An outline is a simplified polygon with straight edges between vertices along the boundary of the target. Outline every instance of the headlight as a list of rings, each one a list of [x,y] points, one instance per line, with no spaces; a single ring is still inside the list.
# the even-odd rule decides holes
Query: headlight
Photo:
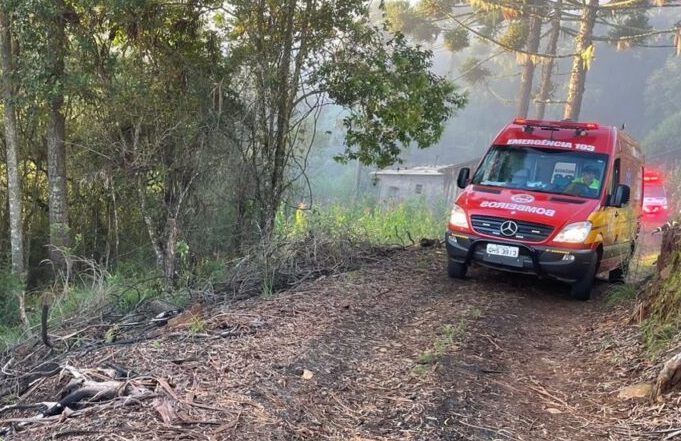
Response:
[[[554,240],[554,242],[575,243],[580,243],[584,242],[590,233],[592,228],[592,223],[589,221],[585,221],[583,222],[578,222],[565,226],[561,231]]]
[[[450,224],[459,228],[465,229],[469,229],[468,221],[467,220],[465,211],[459,206],[455,204],[453,207],[449,220]]]

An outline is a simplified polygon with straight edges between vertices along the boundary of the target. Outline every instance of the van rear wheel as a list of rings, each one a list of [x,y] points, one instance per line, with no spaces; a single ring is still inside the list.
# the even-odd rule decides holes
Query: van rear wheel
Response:
[[[618,266],[618,267],[612,270],[608,273],[608,282],[611,283],[617,283],[621,284],[625,282],[625,272],[622,267],[623,266]]]
[[[612,270],[608,274],[608,283],[624,283],[625,281],[626,274],[628,270],[630,262],[635,252],[635,242],[632,242],[629,253],[623,262],[621,262],[619,266]]]
[[[463,279],[467,273],[468,265],[464,263],[457,262],[449,259],[448,266],[448,273],[449,277],[454,278]]]
[[[585,301],[589,300],[598,265],[598,254],[594,253],[589,266],[581,278],[574,283],[571,288],[571,295],[573,299]]]

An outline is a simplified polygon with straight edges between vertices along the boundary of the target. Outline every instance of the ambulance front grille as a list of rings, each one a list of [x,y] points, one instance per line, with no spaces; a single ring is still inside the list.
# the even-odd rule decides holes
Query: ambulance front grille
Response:
[[[514,219],[477,215],[473,215],[471,218],[473,230],[480,234],[488,236],[494,236],[502,238],[521,240],[531,242],[541,242],[548,238],[553,233],[553,227],[546,225],[516,220]],[[517,226],[517,232],[513,235],[504,235],[501,231],[502,224],[507,221],[513,221]]]

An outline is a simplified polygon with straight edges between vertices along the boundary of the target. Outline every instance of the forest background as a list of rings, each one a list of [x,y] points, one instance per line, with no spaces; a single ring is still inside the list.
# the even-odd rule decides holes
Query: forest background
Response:
[[[349,255],[361,242],[384,243],[411,237],[440,237],[448,201],[441,212],[426,213],[423,206],[381,207],[373,197],[370,171],[389,166],[457,163],[481,156],[496,132],[514,116],[573,117],[621,126],[643,141],[649,157],[679,149],[681,110],[680,13],[675,2],[635,2],[609,3],[445,1],[402,2],[232,1],[34,0],[2,2],[3,168],[0,249],[4,258],[1,302],[6,341],[16,337],[17,328],[29,333],[37,320],[35,304],[50,302],[66,314],[83,312],[85,302],[114,302],[124,310],[159,294],[187,299],[194,290],[218,286],[269,294],[299,278],[300,253],[287,245],[296,239],[305,249]],[[545,88],[540,88],[539,72],[527,82],[527,70],[542,67],[551,74]],[[544,48],[554,34],[555,46]]]

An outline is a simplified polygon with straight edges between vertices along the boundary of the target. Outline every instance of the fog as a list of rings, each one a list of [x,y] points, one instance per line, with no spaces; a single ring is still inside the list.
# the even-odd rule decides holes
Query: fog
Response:
[[[681,89],[681,76],[672,72],[681,73],[681,57],[677,57],[671,40],[668,36],[645,47],[619,51],[606,43],[595,43],[595,59],[587,74],[579,121],[592,121],[607,125],[624,126],[626,131],[642,143],[651,167],[669,165],[677,158],[681,159],[681,143],[675,136],[657,146],[654,154],[648,154],[647,140],[669,115],[679,113],[681,122],[681,92],[674,92]],[[499,130],[516,116],[517,99],[521,67],[511,53],[492,57],[484,66],[494,73],[484,85],[471,86],[465,83],[459,68],[465,59],[473,55],[479,59],[486,59],[496,50],[487,45],[477,43],[463,53],[452,54],[439,44],[427,48],[434,52],[433,71],[454,81],[461,91],[468,91],[469,103],[448,121],[440,142],[424,151],[411,147],[402,155],[403,163],[394,167],[456,164],[478,158],[484,153]],[[318,130],[331,132],[326,141],[327,146],[311,163],[310,175],[313,200],[331,193],[343,197],[358,190],[356,174],[360,170],[359,189],[371,192],[370,168],[358,169],[357,164],[339,165],[332,160],[333,154],[342,151],[342,114],[333,111],[328,114]],[[567,88],[573,58],[563,58],[555,61],[553,81],[556,85],[553,98],[557,103],[547,105],[545,119],[562,119]],[[658,27],[670,26],[681,17],[681,13],[664,11],[653,17],[653,24]],[[563,41],[562,53],[569,53],[574,45],[574,41]],[[534,85],[536,90],[542,72],[539,66],[535,72]],[[535,105],[531,104],[528,118],[536,117]],[[660,152],[678,150],[678,154],[665,154]],[[608,31],[600,29],[596,33],[603,34]]]
[[[641,142],[648,131],[655,127],[655,121],[649,121],[644,98],[650,76],[663,67],[670,58],[675,56],[672,48],[650,48],[619,52],[605,44],[596,44],[596,58],[587,76],[580,117],[580,121],[592,121],[607,125],[624,126],[629,133]],[[406,156],[410,165],[424,165],[462,162],[480,156],[500,129],[516,116],[520,66],[505,67],[499,65],[512,63],[512,56],[507,56],[492,68],[501,75],[498,79],[492,78],[486,86],[468,87],[460,80],[456,83],[469,93],[469,104],[450,120],[441,141],[435,146],[423,151],[410,150]],[[554,100],[563,100],[567,94],[567,87],[572,59],[562,59],[557,62],[554,77],[559,86],[554,95]],[[434,71],[449,77],[457,77],[459,72],[451,67],[456,56],[441,50],[436,52]],[[563,119],[564,104],[558,103],[548,105],[545,119]],[[528,118],[536,117],[535,106],[531,105]],[[541,73],[538,68],[535,74],[535,86]]]

